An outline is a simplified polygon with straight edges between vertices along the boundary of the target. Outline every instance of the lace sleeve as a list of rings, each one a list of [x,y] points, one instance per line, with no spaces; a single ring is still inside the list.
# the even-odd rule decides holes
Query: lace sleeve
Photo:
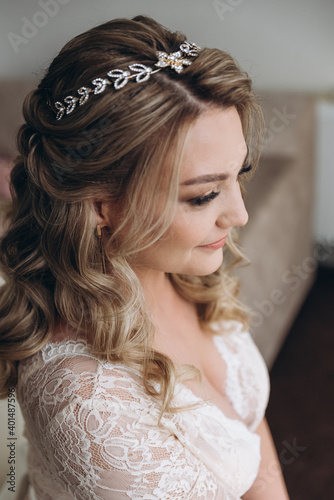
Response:
[[[140,499],[238,500],[236,496],[227,495],[224,487],[204,464],[187,449],[167,427],[157,427],[158,404],[145,394],[140,383],[139,376],[126,367],[103,363],[89,357],[77,356],[73,358],[60,358],[56,366],[46,365],[48,373],[37,379],[38,369],[31,380],[40,385],[42,379],[47,381],[35,404],[29,406],[34,409],[27,421],[30,436],[33,436],[36,467],[33,486],[39,499],[72,498],[83,500]],[[50,491],[50,487],[59,493],[55,496]],[[37,428],[44,430],[39,434]]]

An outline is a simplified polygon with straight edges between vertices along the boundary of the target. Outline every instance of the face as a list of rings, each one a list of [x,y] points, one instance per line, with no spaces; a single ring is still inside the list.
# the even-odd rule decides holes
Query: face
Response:
[[[160,271],[183,274],[204,275],[210,274],[219,268],[223,259],[223,246],[232,227],[246,225],[248,217],[240,191],[239,180],[244,165],[247,149],[238,112],[235,108],[221,109],[217,108],[209,111],[199,117],[191,130],[186,143],[180,170],[178,201],[173,221],[168,231],[161,240],[144,251],[138,256],[140,265]]]
[[[223,246],[232,227],[245,225],[248,217],[240,192],[239,179],[243,172],[247,149],[238,112],[235,108],[221,109],[215,108],[200,116],[195,123],[188,135],[180,168],[178,201],[172,223],[168,230],[160,240],[138,254],[136,258],[135,266],[140,266],[142,270],[153,270],[171,273],[199,275],[211,274],[219,268],[223,259]]]

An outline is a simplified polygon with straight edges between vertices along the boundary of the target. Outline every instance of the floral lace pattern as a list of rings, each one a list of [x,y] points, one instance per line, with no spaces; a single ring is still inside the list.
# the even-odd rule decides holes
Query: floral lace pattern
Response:
[[[65,341],[47,344],[39,353],[19,363],[18,398],[26,424],[26,434],[29,444],[28,473],[37,500],[73,499],[84,500],[157,500],[238,500],[250,488],[256,477],[260,460],[260,439],[253,431],[263,418],[269,393],[268,374],[262,358],[248,333],[240,331],[237,323],[234,332],[214,337],[214,341],[227,367],[226,384],[227,395],[235,410],[244,421],[227,418],[220,409],[211,403],[205,403],[195,408],[173,414],[165,414],[158,427],[159,403],[144,392],[139,373],[124,365],[104,362],[95,358],[84,341]],[[180,382],[176,387],[175,398],[176,405],[203,401]]]

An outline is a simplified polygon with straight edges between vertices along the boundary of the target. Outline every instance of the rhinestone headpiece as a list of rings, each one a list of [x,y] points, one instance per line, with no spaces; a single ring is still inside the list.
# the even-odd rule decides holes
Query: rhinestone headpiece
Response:
[[[175,70],[178,74],[183,71],[183,66],[188,66],[192,64],[191,60],[184,57],[184,55],[192,57],[197,57],[201,49],[195,43],[184,42],[179,46],[179,51],[168,54],[162,51],[157,52],[158,62],[154,64],[159,68],[157,70],[143,64],[137,63],[128,66],[129,70],[115,69],[110,70],[107,74],[114,82],[106,78],[96,78],[91,82],[95,88],[85,87],[80,87],[77,91],[78,97],[71,95],[64,98],[66,105],[59,101],[55,101],[55,107],[58,111],[55,119],[60,120],[65,114],[69,114],[73,112],[77,104],[80,106],[87,102],[90,94],[101,94],[109,85],[113,85],[116,90],[120,89],[126,85],[130,79],[134,79],[138,83],[142,83],[148,80],[151,75],[168,66]]]

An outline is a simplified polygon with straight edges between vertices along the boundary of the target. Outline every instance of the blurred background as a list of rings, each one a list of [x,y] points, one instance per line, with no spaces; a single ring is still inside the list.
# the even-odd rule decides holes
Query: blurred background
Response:
[[[184,32],[189,40],[203,47],[216,47],[229,51],[252,78],[266,116],[266,131],[262,147],[262,158],[260,168],[249,185],[246,202],[250,217],[249,223],[241,232],[241,244],[253,264],[238,271],[242,284],[242,298],[254,311],[251,332],[271,371],[272,393],[268,409],[268,416],[290,494],[292,499],[320,499],[330,497],[334,488],[333,459],[334,444],[333,373],[332,358],[334,339],[334,142],[334,0],[169,0],[5,0],[1,0],[0,97],[0,198],[8,196],[7,177],[15,151],[15,133],[22,119],[21,110],[23,98],[38,82],[52,59],[68,40],[89,28],[113,18],[148,14],[171,29]],[[6,472],[6,427],[0,441],[1,472],[4,479]],[[270,481],[276,471],[268,471],[265,481]],[[23,424],[17,416],[18,433]]]

